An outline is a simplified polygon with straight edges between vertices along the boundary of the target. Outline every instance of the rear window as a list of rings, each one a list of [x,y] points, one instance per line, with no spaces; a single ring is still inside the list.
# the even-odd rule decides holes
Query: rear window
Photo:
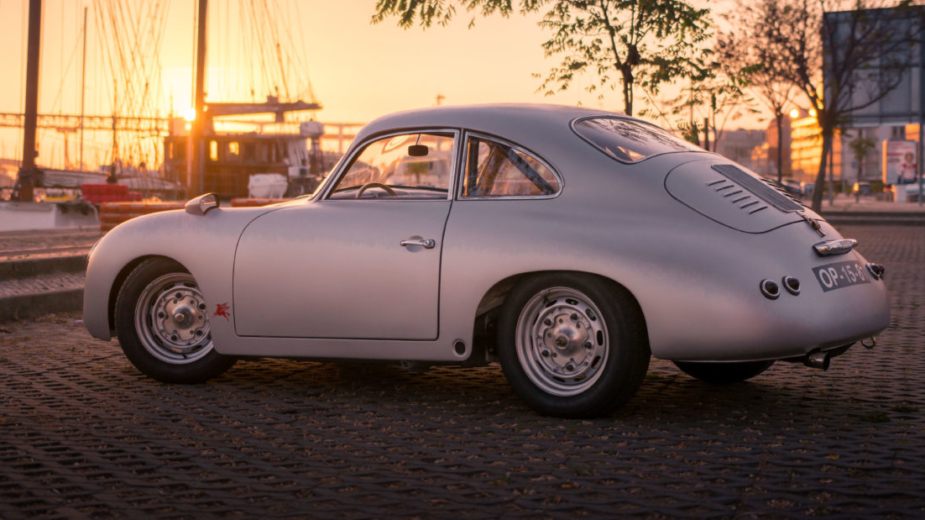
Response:
[[[595,117],[577,120],[572,126],[578,135],[605,153],[622,162],[634,163],[658,154],[681,151],[704,151],[703,149],[653,125],[628,119],[612,117]]]

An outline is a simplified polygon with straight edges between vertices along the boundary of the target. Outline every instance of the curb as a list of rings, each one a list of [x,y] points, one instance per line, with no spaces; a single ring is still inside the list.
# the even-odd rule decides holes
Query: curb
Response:
[[[86,254],[59,256],[57,257],[0,261],[0,281],[7,280],[30,278],[35,276],[60,272],[80,272],[86,270]]]
[[[822,216],[828,222],[832,224],[865,225],[881,225],[904,226],[925,226],[925,216],[916,215],[912,216],[865,214],[824,214],[823,212]]]
[[[82,310],[83,298],[83,289],[68,290],[48,292],[0,298],[0,322],[20,320],[42,316],[48,314],[69,311],[77,311]]]

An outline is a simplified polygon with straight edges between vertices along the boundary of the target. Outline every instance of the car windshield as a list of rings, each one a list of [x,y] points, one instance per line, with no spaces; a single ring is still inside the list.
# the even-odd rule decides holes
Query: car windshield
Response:
[[[653,125],[623,118],[611,117],[593,117],[579,120],[572,125],[578,135],[605,153],[622,162],[638,162],[657,154],[681,151],[704,151],[703,149]]]

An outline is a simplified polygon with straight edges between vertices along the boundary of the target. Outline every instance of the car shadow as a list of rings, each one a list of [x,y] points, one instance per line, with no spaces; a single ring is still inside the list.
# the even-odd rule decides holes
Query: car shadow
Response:
[[[509,421],[527,421],[556,422],[560,419],[543,417],[529,408],[513,393],[499,366],[468,368],[453,366],[435,366],[423,371],[409,371],[394,363],[368,362],[324,362],[260,359],[240,362],[232,371],[210,384],[224,387],[243,399],[270,399],[288,403],[299,402],[324,409],[364,409],[371,413],[381,409],[382,413],[415,415],[422,411],[494,420],[500,416]],[[875,412],[850,390],[857,384],[847,371],[831,370],[827,373],[788,363],[778,363],[766,372],[746,382],[719,384],[701,382],[682,373],[669,362],[654,360],[637,395],[608,417],[594,420],[602,424],[621,422],[672,424],[697,428],[711,422],[760,423],[765,422],[782,423],[810,413],[818,423],[853,421]]]

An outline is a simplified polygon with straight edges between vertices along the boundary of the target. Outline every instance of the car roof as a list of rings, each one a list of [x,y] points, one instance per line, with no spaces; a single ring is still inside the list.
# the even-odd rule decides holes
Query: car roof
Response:
[[[624,115],[603,110],[581,107],[546,104],[493,104],[434,107],[400,112],[381,117],[368,124],[357,136],[358,141],[370,135],[405,129],[426,127],[437,128],[465,128],[516,139],[529,138],[530,134],[543,133],[571,132],[569,123],[576,118],[594,116],[617,117],[636,120]]]

